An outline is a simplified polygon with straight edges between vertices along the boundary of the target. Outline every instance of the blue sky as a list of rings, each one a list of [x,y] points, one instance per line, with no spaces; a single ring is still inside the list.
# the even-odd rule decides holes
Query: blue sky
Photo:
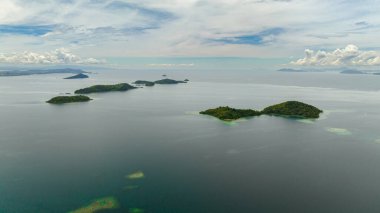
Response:
[[[320,56],[318,50],[331,53],[338,48],[344,50],[349,44],[361,48],[357,51],[378,51],[380,47],[380,1],[376,0],[355,1],[351,0],[294,0],[74,0],[2,0],[0,4],[0,57],[20,57],[16,54],[23,54],[24,60],[32,55],[42,61],[46,58],[58,57],[63,52],[69,57],[74,53],[85,58],[125,57],[192,56],[221,56],[275,58],[303,59],[306,49],[314,50],[313,54]],[[311,61],[304,61],[303,64],[323,64],[313,57]],[[373,60],[377,55],[372,52],[366,59]],[[328,54],[323,55],[328,58],[328,63],[334,59]],[[361,59],[364,52],[357,52],[356,55]],[[345,60],[350,56],[344,55]],[[347,48],[351,51],[356,48]]]

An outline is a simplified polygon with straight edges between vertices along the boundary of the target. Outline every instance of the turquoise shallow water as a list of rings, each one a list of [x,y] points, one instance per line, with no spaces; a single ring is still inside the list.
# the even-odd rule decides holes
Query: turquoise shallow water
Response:
[[[351,76],[332,73],[287,73],[243,71],[179,70],[106,70],[91,75],[90,79],[68,81],[62,79],[65,75],[26,76],[11,78],[0,78],[0,212],[8,213],[21,212],[67,212],[84,206],[98,198],[113,196],[120,202],[120,208],[102,212],[132,212],[132,208],[139,208],[151,213],[190,212],[379,212],[380,206],[377,200],[380,194],[380,134],[378,125],[380,100],[380,79],[375,76]],[[301,122],[297,120],[266,116],[229,123],[222,122],[211,117],[198,115],[197,111],[222,105],[234,107],[260,109],[268,105],[291,99],[307,102],[325,110],[322,118],[316,121]],[[176,85],[160,85],[121,93],[93,94],[93,102],[60,106],[49,105],[43,102],[56,95],[98,83],[131,82],[138,79],[158,80],[163,73],[174,79],[190,78],[191,83]],[[131,180],[124,176],[139,170],[144,171],[145,179]]]

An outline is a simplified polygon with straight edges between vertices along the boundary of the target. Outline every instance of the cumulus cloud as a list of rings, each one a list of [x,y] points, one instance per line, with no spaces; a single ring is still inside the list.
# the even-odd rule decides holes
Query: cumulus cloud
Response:
[[[61,48],[50,52],[38,53],[26,51],[22,53],[6,54],[0,54],[0,63],[26,64],[98,64],[103,62],[94,58],[83,58],[76,55],[72,53],[67,49]]]
[[[374,65],[380,65],[380,53],[373,51],[364,51],[360,50],[357,46],[351,44],[342,49],[337,49],[333,51],[329,52],[320,50],[319,51],[315,51],[308,49],[305,50],[305,57],[292,62],[290,63],[294,65],[325,66],[353,66],[357,65],[361,66]]]

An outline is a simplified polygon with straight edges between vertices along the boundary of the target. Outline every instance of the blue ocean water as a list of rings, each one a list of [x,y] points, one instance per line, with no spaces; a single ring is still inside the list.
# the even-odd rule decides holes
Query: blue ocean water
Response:
[[[380,133],[379,129],[380,77],[371,75],[345,75],[333,72],[319,73],[283,73],[275,71],[278,65],[244,66],[236,68],[208,63],[202,68],[195,60],[177,61],[161,61],[147,60],[134,67],[127,62],[123,65],[105,65],[83,68],[92,72],[89,79],[73,80],[63,80],[67,75],[60,74],[7,77],[0,77],[0,213],[68,212],[87,205],[94,200],[105,197],[113,197],[120,203],[118,208],[98,212],[132,212],[136,211],[153,213],[186,212],[227,212],[379,212],[380,205],[377,201],[380,194]],[[259,109],[287,100],[298,100],[317,106],[325,111],[320,119],[303,121],[267,116],[225,123],[208,116],[198,115],[199,111],[218,106]],[[44,103],[50,98],[60,94],[71,93],[77,89],[96,84],[131,82],[139,79],[154,80],[161,79],[163,74],[172,79],[190,79],[190,83],[174,85],[158,85],[120,93],[91,94],[92,102],[55,106]],[[140,170],[145,174],[143,179],[129,179],[127,175]]]

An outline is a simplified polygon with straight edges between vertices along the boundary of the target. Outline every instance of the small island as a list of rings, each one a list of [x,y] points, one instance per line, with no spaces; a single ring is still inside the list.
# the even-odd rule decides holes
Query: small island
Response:
[[[110,85],[96,85],[89,87],[77,90],[73,93],[77,94],[81,94],[98,93],[108,92],[119,91],[127,91],[132,89],[136,89],[137,87],[132,86],[126,83],[118,83],[120,84]]]
[[[342,74],[367,74],[364,72],[359,70],[353,69],[347,69],[340,72]]]
[[[296,101],[288,101],[282,103],[270,106],[266,108],[262,111],[262,114],[281,116],[293,117],[295,118],[314,119],[319,118],[320,113],[324,112],[323,111],[311,105]]]
[[[247,117],[258,116],[262,114],[258,111],[250,109],[237,109],[231,108],[227,106],[222,106],[224,107],[218,107],[213,109],[209,109],[204,111],[201,111],[200,114],[203,114],[213,116],[225,121],[234,120],[245,117]]]
[[[154,86],[155,84],[155,83],[150,81],[142,80],[138,80],[133,83],[137,85]]]
[[[72,76],[64,78],[65,79],[80,79],[89,78],[89,76],[82,73],[79,73],[79,74]]]
[[[188,83],[185,81],[181,81],[165,78],[167,79],[164,79],[158,80],[153,83],[157,84],[173,84],[184,83]]]
[[[63,104],[67,103],[82,102],[87,102],[92,100],[92,99],[86,96],[82,95],[78,95],[74,96],[58,96],[51,99],[47,101],[47,103],[54,104]]]
[[[221,120],[228,121],[235,120],[246,117],[250,117],[264,115],[269,115],[290,117],[294,118],[303,119],[314,119],[319,118],[319,116],[323,111],[311,105],[296,101],[288,101],[282,103],[270,106],[261,111],[250,109],[237,109],[226,106],[202,111],[199,113],[202,114],[209,115],[220,119]]]

